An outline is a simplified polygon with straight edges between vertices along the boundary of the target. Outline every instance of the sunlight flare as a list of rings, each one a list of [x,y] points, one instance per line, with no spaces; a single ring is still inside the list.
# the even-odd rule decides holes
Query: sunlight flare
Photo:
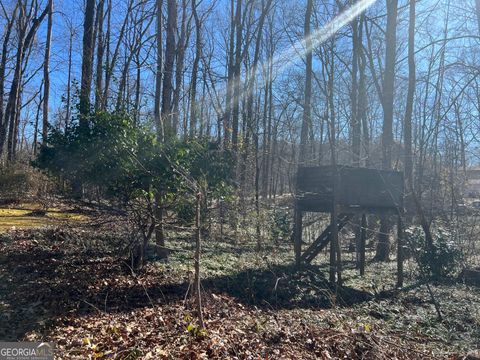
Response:
[[[280,53],[259,64],[256,68],[252,68],[248,76],[249,80],[254,75],[257,80],[260,76],[263,69],[268,68],[272,66],[276,69],[277,73],[281,73],[300,59],[304,58],[308,53],[332,37],[343,27],[349,23],[377,1],[378,0],[360,0],[339,14],[322,27],[312,32],[309,36],[305,37]],[[233,81],[233,87],[240,86],[242,80],[245,76],[245,71],[243,75]],[[253,91],[253,85],[242,92],[235,101],[239,101],[247,91]],[[266,80],[258,82],[258,89],[266,84]],[[223,92],[226,93],[226,87]]]

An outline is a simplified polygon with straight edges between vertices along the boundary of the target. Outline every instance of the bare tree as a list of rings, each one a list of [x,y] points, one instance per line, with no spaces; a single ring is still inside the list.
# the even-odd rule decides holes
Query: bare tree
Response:
[[[161,117],[163,133],[163,139],[166,140],[174,135],[174,130],[172,120],[172,103],[174,70],[176,51],[176,42],[177,10],[177,5],[175,0],[167,0],[167,31],[165,55],[164,75],[163,80]]]
[[[107,107],[110,91],[110,86],[115,67],[119,56],[120,50],[121,45],[124,39],[127,26],[129,20],[133,11],[134,5],[134,0],[128,0],[127,8],[121,28],[119,32],[118,38],[112,56],[109,50],[110,46],[111,20],[110,21],[112,3],[109,0],[108,19],[106,38],[106,62],[105,81],[103,99],[104,104],[103,107],[105,110]]]
[[[230,26],[229,41],[227,46],[228,50],[227,63],[227,85],[225,111],[223,116],[224,136],[224,140],[226,144],[230,144],[232,133],[231,114],[232,116],[232,100],[234,84],[234,66],[235,68],[234,59],[235,35],[236,24],[235,11],[235,0],[230,0]]]
[[[162,139],[162,133],[163,135],[161,120],[161,97],[162,75],[162,50],[163,45],[162,38],[162,8],[163,0],[156,0],[156,44],[157,56],[156,63],[155,86],[154,112],[155,123],[157,131],[157,137],[159,141]]]
[[[6,106],[2,125],[0,128],[0,153],[2,153],[7,136],[7,126],[8,132],[7,157],[9,161],[13,161],[15,154],[15,144],[18,122],[22,84],[22,80],[24,71],[24,62],[27,52],[31,45],[38,28],[48,13],[48,7],[47,5],[41,14],[37,13],[38,8],[34,2],[30,4],[30,8],[27,10],[27,3],[19,3],[19,8],[17,36],[18,40],[14,71],[9,94]]]
[[[406,191],[407,195],[406,200],[407,208],[410,212],[413,205],[410,192],[413,191],[413,171],[412,148],[412,125],[413,103],[414,99],[416,78],[415,59],[415,6],[416,0],[410,0],[409,5],[409,17],[408,40],[408,89],[405,112],[404,125],[405,162],[404,166],[405,172]]]
[[[385,35],[386,48],[385,53],[385,67],[383,79],[382,97],[383,117],[382,146],[382,168],[390,171],[392,164],[393,128],[394,92],[395,68],[396,40],[397,19],[398,5],[398,0],[386,0],[387,6],[387,27]],[[387,217],[383,215],[381,218],[380,231],[378,238],[376,257],[379,260],[384,261],[388,259],[390,250],[389,233],[390,225]]]
[[[161,124],[160,132],[162,141],[167,142],[175,136],[172,125],[172,102],[173,86],[172,82],[173,78],[175,55],[175,38],[177,15],[177,5],[175,0],[167,0],[167,32],[165,56],[165,63],[162,93]],[[155,216],[157,221],[155,234],[156,236],[156,243],[158,247],[158,255],[163,258],[167,256],[165,245],[165,238],[163,228],[163,195],[161,191],[156,193],[155,204]]]
[[[351,130],[352,162],[354,166],[360,166],[361,134],[361,124],[359,114],[359,96],[358,75],[361,46],[361,39],[359,36],[359,23],[361,28],[361,23],[358,18],[354,18],[351,24],[352,30],[352,75],[351,98]]]
[[[180,111],[180,96],[183,84],[184,66],[186,46],[187,46],[189,35],[189,27],[187,23],[187,0],[182,0],[182,12],[180,30],[180,34],[177,46],[176,61],[175,84],[175,88],[173,94],[173,100],[172,109],[173,113],[172,118],[172,124],[173,132],[177,133]]]
[[[103,102],[102,96],[103,94],[103,60],[105,47],[105,43],[103,31],[104,17],[104,0],[99,0],[97,14],[98,24],[97,37],[98,35],[97,46],[96,68],[95,81],[95,110],[99,110]],[[107,11],[111,11],[110,7]]]
[[[50,60],[51,38],[52,34],[53,18],[53,0],[48,0],[48,17],[47,34],[47,38],[45,48],[44,71],[44,86],[43,109],[43,115],[42,138],[42,142],[46,141],[48,133],[49,117],[48,118],[49,106],[50,80],[49,66]]]
[[[9,56],[9,44],[13,26],[17,15],[17,11],[19,8],[19,3],[17,3],[10,16],[2,5],[2,10],[5,18],[7,21],[4,36],[2,47],[1,59],[0,64],[0,156],[1,154],[1,149],[3,148],[3,144],[8,120],[5,115],[4,108],[5,80],[6,69],[7,59]]]
[[[195,56],[192,68],[192,78],[190,86],[190,137],[194,136],[197,123],[197,102],[196,98],[197,86],[197,82],[199,63],[202,56],[202,47],[201,26],[202,26],[200,18],[197,11],[197,5],[196,0],[192,0],[192,13],[194,18],[195,26],[195,34],[196,38],[195,47]]]
[[[237,0],[235,16],[235,53],[233,71],[233,94],[232,117],[232,134],[231,143],[236,152],[238,146],[239,118],[239,113],[241,90],[241,82],[240,75],[242,59],[242,34],[243,30],[242,21],[242,4],[243,0]]]
[[[70,21],[68,25],[69,33],[69,38],[68,55],[67,86],[66,107],[65,124],[65,128],[67,128],[70,120],[71,114],[71,95],[72,69],[72,65],[73,39],[75,32],[75,30],[72,23]]]
[[[311,127],[311,106],[312,84],[312,42],[310,36],[310,25],[312,14],[313,4],[313,0],[308,0],[305,14],[304,29],[304,35],[306,42],[307,51],[306,56],[305,81],[303,113],[301,129],[299,158],[300,163],[304,163],[310,161],[308,141],[309,130]]]
[[[82,64],[82,70],[80,94],[80,103],[79,107],[80,113],[80,122],[84,127],[87,122],[87,116],[90,110],[90,95],[92,83],[93,71],[94,35],[95,2],[95,0],[86,0],[86,4],[83,31],[83,41]]]

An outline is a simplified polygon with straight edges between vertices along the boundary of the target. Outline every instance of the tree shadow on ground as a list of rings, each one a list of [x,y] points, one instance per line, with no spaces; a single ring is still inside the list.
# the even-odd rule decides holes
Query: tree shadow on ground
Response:
[[[60,319],[68,317],[77,317],[94,313],[108,313],[127,312],[137,308],[183,302],[189,287],[191,276],[168,267],[148,266],[143,273],[134,276],[123,260],[116,258],[110,252],[73,249],[60,242],[47,242],[32,240],[19,240],[10,244],[0,243],[0,340],[21,340],[29,331],[47,329]],[[265,268],[252,268],[240,271],[236,274],[205,278],[202,284],[206,294],[213,293],[229,295],[242,304],[272,309],[311,308],[329,308],[335,306],[347,306],[370,300],[372,294],[347,287],[332,287],[325,277],[328,272],[327,266],[305,266],[299,269],[292,265],[276,265]]]
[[[96,312],[121,312],[151,305],[154,300],[165,304],[182,299],[189,284],[165,274],[146,275],[141,277],[134,277],[124,261],[104,252],[87,250],[66,251],[61,244],[46,245],[41,242],[26,240],[19,240],[10,244],[0,243],[0,340],[21,340],[29,331],[47,327],[62,316],[80,316]]]
[[[328,273],[328,266],[322,266],[306,265],[298,268],[294,265],[277,265],[262,269],[247,269],[230,276],[223,276],[205,279],[203,283],[204,288],[213,292],[220,292],[234,297],[245,304],[276,309],[309,308],[330,308],[336,306],[349,306],[373,299],[370,293],[349,287],[333,286],[326,277]]]

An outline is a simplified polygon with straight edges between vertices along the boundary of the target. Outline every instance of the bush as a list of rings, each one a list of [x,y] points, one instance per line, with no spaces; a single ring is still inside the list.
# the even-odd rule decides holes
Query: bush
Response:
[[[28,192],[29,186],[29,178],[27,173],[14,171],[9,170],[9,171],[0,174],[0,197],[3,201],[8,202],[17,202],[21,201],[24,195]]]
[[[177,213],[177,218],[180,222],[181,224],[186,225],[192,225],[194,222],[196,214],[196,210],[195,205],[193,201],[183,200],[176,204],[175,209],[176,215]]]
[[[272,236],[275,241],[279,239],[284,240],[290,237],[291,231],[291,222],[288,215],[287,211],[282,211],[274,210],[272,214]]]
[[[230,186],[229,181],[233,160],[232,153],[205,139],[181,141],[174,139],[166,143],[158,143],[155,136],[148,128],[136,125],[130,118],[121,114],[98,113],[91,115],[88,126],[80,126],[75,122],[63,132],[51,128],[46,144],[42,148],[33,165],[73,184],[77,183],[98,187],[104,195],[120,198],[127,201],[140,195],[159,193],[168,198],[170,194],[190,192],[193,183],[201,184],[212,197],[219,197],[228,193]]]
[[[416,228],[412,231],[406,233],[416,254],[422,276],[429,277],[435,279],[447,278],[453,275],[457,269],[461,258],[461,253],[454,243],[448,239],[449,235],[445,232],[440,230],[432,234],[434,242],[432,248],[428,249],[423,231],[419,228]]]
[[[125,186],[141,181],[141,175],[144,171],[139,171],[139,176],[132,177],[133,171],[139,169],[135,163],[136,157],[141,155],[141,145],[147,147],[149,138],[140,128],[134,127],[129,119],[116,114],[100,113],[91,117],[89,126],[83,127],[73,122],[64,132],[51,128],[46,144],[42,146],[34,165],[42,170],[46,170],[49,174],[57,176],[73,184],[80,182],[87,186],[91,185],[101,187],[106,194],[123,192]]]
[[[54,193],[53,189],[54,183],[41,173],[21,164],[14,164],[0,170],[0,203],[5,204],[16,204],[33,198],[37,198],[41,199],[46,198],[48,194]]]
[[[97,196],[117,200],[131,212],[136,228],[132,243],[132,263],[134,268],[140,267],[143,263],[146,247],[156,225],[160,224],[160,219],[156,218],[155,204],[161,204],[163,212],[167,205],[176,210],[179,219],[185,224],[192,224],[195,216],[195,208],[191,203],[198,190],[204,194],[204,210],[208,199],[227,197],[231,190],[231,175],[234,163],[232,153],[206,138],[202,139],[181,139],[171,138],[164,142],[158,142],[152,128],[137,124],[125,114],[101,112],[90,114],[88,123],[81,126],[75,120],[63,131],[51,128],[46,143],[41,148],[38,156],[33,163],[38,168],[69,183],[75,197],[81,197],[83,190],[88,189],[95,190]]]

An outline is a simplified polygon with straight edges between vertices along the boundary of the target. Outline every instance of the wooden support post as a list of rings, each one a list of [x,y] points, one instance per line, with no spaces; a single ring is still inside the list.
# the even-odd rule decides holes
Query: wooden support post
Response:
[[[403,265],[404,257],[403,250],[404,238],[402,218],[400,214],[398,217],[397,232],[397,287],[399,288],[403,287]]]
[[[360,240],[359,259],[359,263],[360,275],[364,277],[365,271],[365,259],[366,237],[366,229],[367,225],[366,214],[362,213],[361,223]]]
[[[337,284],[341,284],[341,257],[340,248],[338,240],[338,189],[340,181],[339,173],[336,164],[335,159],[332,151],[332,161],[334,169],[333,196],[332,201],[331,224],[331,234],[330,257],[330,274],[329,278],[331,283],[335,283],[337,280]]]
[[[329,279],[331,283],[335,283],[336,279],[337,269],[337,256],[336,252],[337,252],[338,235],[337,218],[337,214],[336,207],[335,205],[331,214],[331,228],[330,255],[330,262],[329,275]]]
[[[357,216],[354,222],[355,230],[354,229],[355,237],[355,267],[356,269],[360,269],[360,264],[361,244],[361,235],[362,227],[361,223],[362,219],[361,215],[360,217]]]
[[[338,222],[338,212],[339,211],[335,210],[337,219],[336,225],[333,231],[334,231],[334,235],[336,247],[336,253],[337,257],[336,266],[337,279],[337,283],[340,287],[342,284],[342,265],[341,250],[341,246],[340,241],[338,235],[339,231]]]
[[[302,212],[300,208],[296,202],[294,212],[294,243],[295,261],[297,266],[299,266],[301,261],[301,256],[302,234]]]
[[[355,252],[356,260],[356,266],[358,269],[358,265],[359,261],[358,262],[359,254],[360,230],[360,219],[356,214],[351,221],[354,227],[354,241],[351,241],[351,238],[348,245],[348,252]]]

